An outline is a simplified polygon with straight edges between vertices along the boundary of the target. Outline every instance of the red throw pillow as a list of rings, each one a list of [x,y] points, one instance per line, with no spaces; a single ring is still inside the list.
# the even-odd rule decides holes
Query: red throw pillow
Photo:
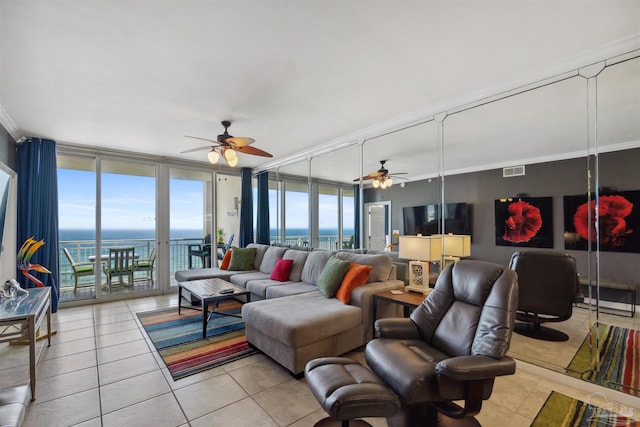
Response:
[[[232,254],[232,250],[228,249],[225,253],[222,260],[219,268],[222,270],[228,270],[228,266],[229,267]]]
[[[350,266],[336,294],[336,298],[346,304],[350,303],[351,293],[353,289],[366,283],[373,268],[373,266],[363,265],[353,262]]]
[[[289,275],[292,268],[293,259],[289,259],[285,260],[286,259],[279,258],[275,265],[270,277],[273,281],[274,280],[282,282],[289,280]]]

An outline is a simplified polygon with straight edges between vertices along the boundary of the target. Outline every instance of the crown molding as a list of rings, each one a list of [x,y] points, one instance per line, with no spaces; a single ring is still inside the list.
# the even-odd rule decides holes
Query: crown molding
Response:
[[[1,104],[0,106],[0,124],[4,127],[14,140],[16,142],[17,142],[24,137],[16,125]]]

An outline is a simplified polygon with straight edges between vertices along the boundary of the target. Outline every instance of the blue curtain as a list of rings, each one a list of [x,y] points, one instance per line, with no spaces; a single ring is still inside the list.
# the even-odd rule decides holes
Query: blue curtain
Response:
[[[44,240],[45,244],[35,252],[30,261],[33,264],[40,264],[49,270],[51,274],[39,273],[32,270],[30,273],[51,288],[52,299],[51,304],[53,313],[57,311],[59,296],[59,267],[58,206],[57,172],[56,157],[56,145],[55,141],[37,138],[29,138],[18,144],[16,162],[18,179],[17,196],[17,241],[18,249],[27,238],[32,237],[36,240]],[[35,287],[33,283],[17,271],[18,280],[23,287]]]
[[[360,248],[360,198],[359,184],[354,184],[354,214],[355,212],[354,219],[354,242],[353,249]]]
[[[253,225],[253,204],[252,181],[252,175],[251,168],[245,168],[247,167],[241,169],[241,204],[240,219],[239,242],[239,247],[246,247],[246,245],[254,242]]]
[[[270,244],[270,234],[269,211],[269,175],[267,171],[257,174],[257,231],[256,242],[263,244]]]

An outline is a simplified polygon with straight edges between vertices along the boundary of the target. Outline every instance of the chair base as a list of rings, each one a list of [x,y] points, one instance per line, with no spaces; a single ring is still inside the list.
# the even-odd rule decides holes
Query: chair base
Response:
[[[563,332],[550,328],[542,326],[540,323],[516,323],[514,327],[514,332],[527,337],[548,341],[558,342],[567,341],[569,340],[569,336]]]
[[[343,420],[345,421],[336,420],[330,417],[326,417],[315,424],[314,427],[373,427],[369,423],[365,421],[360,419],[352,420]]]
[[[466,417],[458,419],[449,417],[437,410],[435,406],[426,403],[424,404],[404,405],[393,417],[387,419],[389,427],[481,427],[481,424],[477,421],[475,417]]]

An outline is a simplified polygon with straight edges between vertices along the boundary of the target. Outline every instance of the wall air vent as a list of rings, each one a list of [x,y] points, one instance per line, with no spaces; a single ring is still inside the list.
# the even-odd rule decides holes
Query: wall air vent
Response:
[[[522,165],[521,166],[507,167],[503,168],[503,176],[504,178],[508,177],[523,176],[525,175],[525,167],[526,166]]]

